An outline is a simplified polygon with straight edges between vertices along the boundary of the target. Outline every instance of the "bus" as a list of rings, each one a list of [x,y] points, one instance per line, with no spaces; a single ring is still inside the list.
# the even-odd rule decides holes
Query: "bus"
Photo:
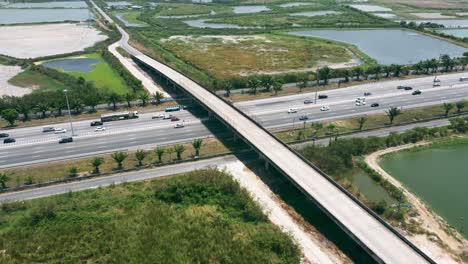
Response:
[[[137,110],[132,112],[119,112],[107,114],[102,114],[101,117],[101,121],[103,122],[114,121],[130,119],[139,118]]]
[[[169,112],[178,111],[182,108],[179,106],[170,106],[165,108],[165,112]]]

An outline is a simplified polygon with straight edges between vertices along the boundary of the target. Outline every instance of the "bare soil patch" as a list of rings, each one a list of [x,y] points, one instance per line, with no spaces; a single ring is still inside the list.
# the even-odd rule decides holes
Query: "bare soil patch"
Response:
[[[6,95],[17,96],[21,96],[29,93],[33,90],[26,88],[24,88],[12,85],[7,81],[12,78],[18,74],[22,72],[22,71],[21,67],[17,66],[10,66],[0,65],[0,96]]]

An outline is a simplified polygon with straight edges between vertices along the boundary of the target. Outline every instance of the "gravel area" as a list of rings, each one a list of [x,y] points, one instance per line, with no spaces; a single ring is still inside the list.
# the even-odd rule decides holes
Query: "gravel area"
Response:
[[[30,58],[69,53],[82,50],[93,45],[97,42],[105,40],[108,36],[101,35],[99,31],[86,25],[65,23],[63,24],[33,25],[23,26],[12,26],[0,27],[0,54],[4,54],[10,56],[20,58]]]
[[[10,79],[16,75],[22,72],[22,71],[21,67],[17,66],[10,66],[0,65],[0,96],[6,95],[19,96],[30,93],[32,91],[31,89],[19,87],[9,84],[8,81]]]

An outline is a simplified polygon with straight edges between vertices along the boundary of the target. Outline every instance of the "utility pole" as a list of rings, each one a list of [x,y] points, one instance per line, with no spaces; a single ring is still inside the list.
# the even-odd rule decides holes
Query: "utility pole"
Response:
[[[315,98],[314,104],[317,104],[317,98],[318,94],[317,96],[320,81],[319,79],[319,75],[320,67],[318,67],[316,71],[316,83]]]
[[[75,135],[73,127],[71,113],[69,103],[67,91],[68,92],[66,89],[64,91],[66,99],[66,100],[68,111],[70,126],[71,126],[72,136],[76,136]]]

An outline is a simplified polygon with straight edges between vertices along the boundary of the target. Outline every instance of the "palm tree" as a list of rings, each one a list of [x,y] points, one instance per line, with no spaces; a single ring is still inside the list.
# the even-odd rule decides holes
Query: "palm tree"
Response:
[[[135,95],[132,93],[126,93],[124,96],[124,98],[127,103],[128,108],[131,108],[131,102],[135,99]]]
[[[4,189],[7,188],[7,183],[10,179],[6,173],[0,173],[0,189]]]
[[[393,76],[395,77],[399,77],[401,74],[403,70],[403,69],[402,65],[394,64],[393,63],[390,67],[392,68],[393,72]]]
[[[195,150],[195,156],[197,156],[198,157],[200,153],[200,148],[202,147],[203,143],[203,139],[199,138],[198,139],[194,139],[192,142],[192,145]]]
[[[142,102],[142,106],[145,107],[148,100],[149,100],[149,96],[147,92],[143,92],[139,94],[138,99],[140,99]]]
[[[125,159],[126,159],[128,155],[126,153],[119,151],[118,152],[114,152],[112,155],[112,157],[117,164],[118,164],[118,168],[119,170],[123,168],[122,164]]]
[[[282,90],[283,82],[281,79],[278,79],[274,81],[273,84],[273,89],[275,93],[276,96],[278,92]]]
[[[248,81],[248,84],[250,88],[252,94],[256,94],[257,93],[257,89],[259,85],[259,82],[258,77],[254,76]]]
[[[374,78],[376,79],[380,79],[380,75],[382,72],[382,66],[380,65],[376,65],[375,67],[374,65],[373,73],[375,74]]]
[[[336,129],[336,125],[332,123],[330,123],[327,127],[328,131],[329,130],[330,142],[331,144],[332,138],[332,137],[335,133]]]
[[[311,127],[314,131],[312,135],[312,139],[315,139],[319,131],[323,128],[323,124],[318,122],[312,122],[311,125]]]
[[[331,75],[331,69],[327,66],[324,67],[319,69],[318,76],[319,80],[322,79],[324,80],[324,85],[327,85],[328,83],[328,81]]]
[[[225,81],[224,84],[225,96],[228,97],[230,96],[232,88],[233,88],[232,83],[229,81]]]
[[[354,76],[356,76],[356,80],[358,80],[359,82],[360,78],[360,77],[363,73],[363,69],[360,67],[355,67],[352,71]]]
[[[444,71],[447,72],[450,70],[448,69],[452,69],[455,63],[454,62],[454,61],[449,55],[445,54],[440,57],[440,62],[443,67],[444,67]]]
[[[385,78],[389,78],[391,73],[391,67],[389,65],[385,65],[383,66],[383,70],[385,73]]]
[[[104,163],[104,159],[101,157],[96,157],[92,159],[90,163],[94,168],[94,172],[95,174],[99,174],[100,172],[99,167]]]
[[[396,107],[391,107],[389,110],[385,111],[388,117],[389,117],[390,123],[391,124],[393,124],[393,120],[399,115],[401,114],[401,110]]]
[[[170,158],[170,161],[172,161],[172,154],[174,153],[174,149],[172,148],[168,148],[167,150],[166,148],[166,153],[169,154]]]
[[[361,130],[362,130],[362,129],[364,125],[367,120],[368,119],[364,116],[360,117],[356,120],[358,124],[358,129]]]
[[[445,116],[449,116],[448,115],[451,109],[452,110],[454,107],[455,106],[451,103],[445,103],[441,106],[443,107]]]
[[[307,87],[308,83],[308,78],[305,76],[300,79],[300,83],[297,84],[298,87],[299,89],[301,93],[303,89]]]
[[[107,99],[108,103],[113,105],[113,110],[116,110],[117,106],[117,102],[118,104],[121,100],[121,96],[118,94],[114,92],[112,92],[107,95]]]
[[[41,118],[46,118],[46,113],[50,108],[49,104],[45,102],[39,102],[36,107],[37,110],[41,112]]]
[[[268,92],[270,91],[271,87],[273,84],[273,78],[269,75],[263,75],[260,80],[261,86],[264,87],[265,91]]]
[[[164,94],[162,92],[158,91],[156,91],[156,92],[153,96],[155,101],[157,105],[161,104],[161,100],[164,98]]]
[[[147,157],[148,153],[146,151],[142,150],[137,150],[135,153],[135,157],[138,161],[138,165],[139,167],[143,166],[143,162],[142,161]]]
[[[457,109],[457,113],[460,113],[462,111],[466,104],[466,101],[462,100],[462,101],[457,102],[455,105]]]
[[[183,153],[186,149],[184,145],[182,145],[178,144],[174,146],[174,152],[175,152],[177,156],[177,160],[181,160],[182,159],[182,155]]]
[[[161,163],[162,163],[162,158],[165,152],[165,149],[161,147],[157,147],[154,151],[158,158],[158,162]]]

